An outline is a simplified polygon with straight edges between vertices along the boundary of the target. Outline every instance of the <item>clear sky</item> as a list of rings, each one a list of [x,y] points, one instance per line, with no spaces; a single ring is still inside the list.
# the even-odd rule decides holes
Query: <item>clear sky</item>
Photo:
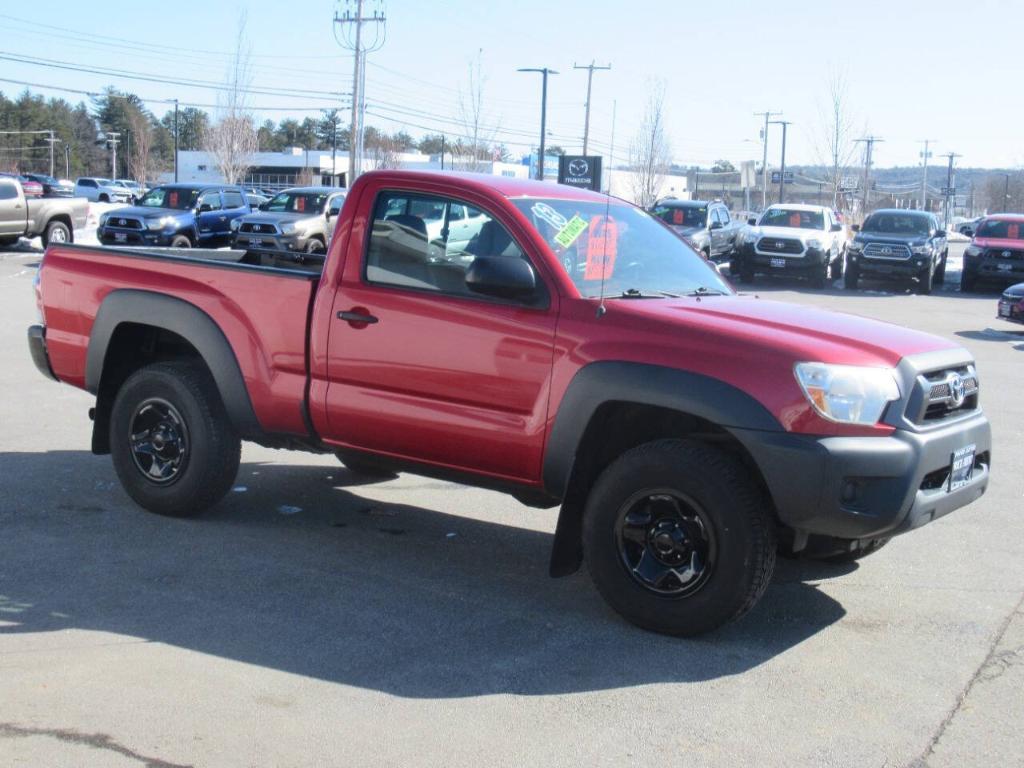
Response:
[[[586,75],[573,64],[612,64],[612,70],[595,73],[591,127],[593,150],[607,156],[614,135],[616,160],[623,160],[653,80],[664,81],[672,154],[678,163],[707,165],[721,157],[735,162],[761,157],[758,110],[782,111],[790,121],[787,163],[818,162],[830,72],[845,74],[851,109],[864,131],[886,139],[875,147],[876,166],[917,165],[920,139],[932,139],[934,153],[958,152],[962,166],[1016,167],[1023,164],[1024,3],[1018,0],[809,2],[740,0],[730,2],[566,0],[495,2],[460,0],[388,0],[386,42],[370,58],[367,83],[369,123],[418,135],[429,132],[459,133],[458,95],[468,91],[469,64],[480,53],[485,77],[484,112],[514,155],[526,152],[539,134],[540,75],[516,73],[518,67],[551,67],[561,72],[549,80],[548,141],[578,152],[582,139]],[[0,78],[87,91],[113,85],[151,99],[150,108],[159,115],[167,108],[161,98],[214,105],[215,90],[13,62],[27,56],[149,77],[223,82],[243,9],[247,17],[246,35],[252,49],[252,86],[269,92],[250,97],[258,119],[315,114],[351,91],[352,58],[336,43],[331,18],[339,4],[330,0],[256,2],[177,0],[165,3],[113,0],[41,0],[0,6]],[[779,129],[771,129],[769,160],[778,163]],[[86,96],[35,87],[37,92],[78,101]],[[24,86],[0,80],[0,90],[12,96]]]

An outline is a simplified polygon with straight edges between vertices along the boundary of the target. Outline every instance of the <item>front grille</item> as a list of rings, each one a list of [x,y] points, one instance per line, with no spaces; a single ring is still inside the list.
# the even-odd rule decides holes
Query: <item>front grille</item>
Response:
[[[864,256],[872,258],[899,260],[908,260],[911,256],[911,251],[909,247],[905,245],[899,244],[869,243],[864,247]]]
[[[758,250],[767,253],[800,254],[804,251],[803,245],[800,240],[792,239],[764,237],[759,240],[757,246]]]
[[[959,367],[929,372],[919,376],[917,381],[922,393],[921,402],[917,413],[911,419],[917,423],[931,423],[951,418],[978,408],[979,380],[973,364]]]
[[[992,248],[986,250],[985,255],[988,257],[1003,260],[1024,260],[1024,251],[1007,249]]]
[[[259,234],[276,234],[277,230],[275,226],[271,224],[249,223],[247,222],[240,225],[239,231],[248,233]]]
[[[144,228],[141,220],[130,218],[124,218],[116,216],[112,216],[107,219],[106,225],[109,227],[113,227],[125,229],[131,229],[140,230]]]

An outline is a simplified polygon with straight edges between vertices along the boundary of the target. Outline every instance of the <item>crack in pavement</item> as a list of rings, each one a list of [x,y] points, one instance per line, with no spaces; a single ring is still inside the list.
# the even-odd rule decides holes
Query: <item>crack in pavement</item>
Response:
[[[1017,649],[1013,651],[996,653],[996,649],[1001,642],[1014,618],[1024,607],[1024,593],[1001,624],[984,659],[972,676],[958,698],[955,705],[942,721],[926,747],[919,757],[908,764],[907,768],[929,768],[928,759],[933,755],[938,744],[948,727],[959,712],[976,683],[980,680],[994,679],[1003,673],[1007,667],[1013,663],[1019,654],[1024,659],[1024,649]],[[994,674],[987,674],[988,669],[998,667]]]
[[[34,736],[46,736],[68,744],[88,746],[97,749],[110,751],[141,762],[148,768],[194,768],[190,765],[171,763],[163,760],[142,755],[116,742],[113,738],[106,734],[86,734],[70,729],[55,729],[24,727],[10,723],[0,723],[0,738],[24,738]]]

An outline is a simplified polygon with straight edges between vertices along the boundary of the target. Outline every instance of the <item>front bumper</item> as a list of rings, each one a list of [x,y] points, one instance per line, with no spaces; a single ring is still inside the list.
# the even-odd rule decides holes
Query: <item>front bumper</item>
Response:
[[[848,265],[855,265],[861,275],[876,275],[902,277],[916,277],[928,268],[930,256],[914,256],[905,260],[894,260],[866,257],[861,254],[848,254]]]
[[[929,431],[915,432],[900,429],[886,437],[815,437],[783,432],[733,430],[760,468],[782,523],[797,531],[845,539],[863,539],[894,536],[924,525],[976,500],[988,489],[991,457],[991,435],[989,422],[979,410],[972,415]],[[949,490],[949,474],[953,452],[973,444],[975,448],[975,462],[969,482],[954,490]]]
[[[980,278],[1010,282],[1019,282],[1024,281],[1024,261],[1013,259],[986,258],[982,257],[965,260],[964,269],[975,274]]]
[[[125,245],[132,246],[140,246],[163,247],[169,246],[178,230],[125,229],[107,226],[97,230],[97,239],[104,245],[121,246]]]
[[[295,234],[289,235],[280,234],[250,233],[236,233],[233,238],[232,248],[242,250],[251,250],[303,251],[308,244],[309,238]]]
[[[794,274],[792,275],[820,274],[829,256],[828,252],[822,249],[814,248],[806,248],[803,254],[799,255],[779,253],[768,253],[757,250],[753,244],[746,244],[741,250],[742,258],[757,273]]]
[[[55,381],[59,380],[53,371],[49,361],[45,338],[45,328],[40,325],[33,325],[28,328],[27,336],[30,354],[34,364],[40,372],[46,377]]]
[[[1001,298],[998,303],[997,310],[997,318],[1008,321],[1020,323],[1024,323],[1024,299],[1009,299]]]

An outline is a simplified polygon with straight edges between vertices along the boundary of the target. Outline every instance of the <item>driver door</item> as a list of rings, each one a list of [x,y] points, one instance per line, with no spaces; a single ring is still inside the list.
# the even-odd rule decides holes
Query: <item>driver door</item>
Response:
[[[196,224],[198,244],[203,247],[212,247],[229,231],[229,223],[223,210],[220,190],[205,190],[200,194],[196,203],[197,209]]]

